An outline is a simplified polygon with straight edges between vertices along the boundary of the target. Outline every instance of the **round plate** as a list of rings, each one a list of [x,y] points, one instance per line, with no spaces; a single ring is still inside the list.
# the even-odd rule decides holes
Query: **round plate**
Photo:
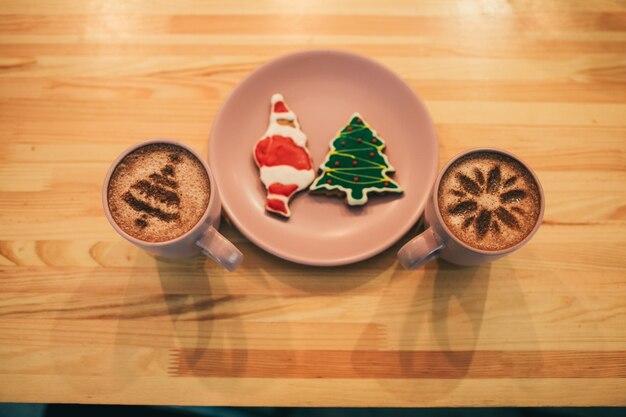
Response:
[[[361,56],[337,51],[308,51],[284,56],[261,66],[240,83],[227,99],[214,121],[209,148],[209,161],[222,197],[223,207],[232,221],[247,238],[263,249],[279,257],[302,264],[325,266],[348,264],[368,258],[383,251],[402,237],[419,218],[423,210],[436,174],[438,162],[438,145],[433,124],[423,103],[401,79],[382,65]],[[343,198],[314,195],[305,190],[295,195],[290,204],[292,218],[282,219],[265,211],[265,191],[252,155],[254,145],[264,133],[268,124],[271,96],[275,93],[282,93],[287,104],[298,117],[301,126],[308,139],[308,146],[315,167],[319,167],[329,149],[330,142],[356,111],[386,140],[386,154],[396,171],[393,177],[405,190],[404,194],[382,195],[370,193],[368,203],[360,207],[349,207]]]

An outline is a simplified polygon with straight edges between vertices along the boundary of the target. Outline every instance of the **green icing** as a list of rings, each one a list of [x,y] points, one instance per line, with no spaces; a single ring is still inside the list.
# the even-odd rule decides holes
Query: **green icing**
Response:
[[[366,204],[368,192],[391,192],[400,193],[404,190],[386,174],[393,171],[383,151],[385,143],[365,121],[357,113],[331,142],[329,152],[318,176],[310,187],[311,191],[328,190],[340,190],[346,193],[350,205]]]

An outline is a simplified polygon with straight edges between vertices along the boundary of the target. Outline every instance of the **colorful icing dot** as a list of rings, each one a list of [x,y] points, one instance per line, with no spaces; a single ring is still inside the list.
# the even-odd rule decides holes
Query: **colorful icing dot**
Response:
[[[345,129],[348,131],[352,131],[352,128],[353,127],[349,126]]]
[[[333,164],[336,166],[339,166],[340,165],[339,161],[337,161]]]
[[[375,138],[373,138],[372,141],[372,143],[377,143],[377,139]]]
[[[374,152],[370,152],[369,155],[370,157],[374,157],[375,156]]]
[[[359,143],[363,142],[363,139],[362,138],[358,138],[357,141]]]
[[[358,118],[356,121],[356,123],[362,124],[360,123],[362,123],[362,119]]]
[[[332,184],[332,180],[330,179],[328,179],[327,182],[328,184]]]
[[[384,186],[387,187],[389,186],[389,182],[384,182]]]
[[[354,177],[353,180],[354,182],[358,182],[359,180],[359,178],[358,177]]]
[[[355,160],[351,163],[355,166],[358,164],[358,161]]]
[[[344,142],[343,140],[341,143],[342,146],[345,146],[346,144],[345,140]]]

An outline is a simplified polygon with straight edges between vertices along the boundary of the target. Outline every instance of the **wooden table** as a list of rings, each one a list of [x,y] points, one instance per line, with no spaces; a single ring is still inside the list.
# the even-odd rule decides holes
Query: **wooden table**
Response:
[[[4,0],[0,10],[0,401],[154,404],[364,406],[626,405],[626,6],[620,1],[481,1],[329,0],[305,2],[282,1],[154,2]],[[355,265],[335,268],[304,267],[281,260],[253,246],[231,225],[221,228],[246,253],[245,265],[232,275],[200,257],[185,261],[159,260],[131,246],[114,232],[103,215],[99,188],[110,162],[127,146],[149,137],[174,137],[206,153],[212,120],[227,94],[249,71],[283,53],[327,46],[372,56],[395,71],[424,99],[436,123],[443,162],[462,149],[484,145],[506,148],[525,158],[538,173],[547,195],[546,220],[534,239],[518,253],[483,267],[462,268],[438,261],[414,271],[404,271],[395,260],[396,251],[415,231],[377,257]]]

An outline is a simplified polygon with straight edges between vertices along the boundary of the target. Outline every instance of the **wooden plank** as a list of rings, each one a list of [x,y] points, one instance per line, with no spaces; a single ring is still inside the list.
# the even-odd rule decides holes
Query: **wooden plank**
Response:
[[[526,82],[561,82],[573,80],[583,82],[594,79],[611,82],[623,81],[623,52],[592,55],[582,55],[582,59],[560,59],[517,57],[509,58],[464,56],[376,56],[377,60],[411,82],[422,80],[466,80],[474,82],[492,80],[500,82],[510,81],[512,72],[516,72],[516,80]],[[28,79],[45,77],[66,77],[78,74],[82,77],[146,77],[160,79],[187,77],[208,77],[233,83],[239,81],[253,69],[275,56],[256,54],[231,56],[210,54],[188,56],[154,55],[149,57],[135,56],[97,55],[97,60],[90,56],[63,56],[11,57],[4,61],[0,77]]]
[[[178,4],[160,3],[156,4],[148,0],[142,0],[121,4],[112,4],[105,0],[98,0],[87,3],[68,2],[64,0],[49,0],[42,4],[37,0],[6,0],[3,4],[0,14],[18,14],[22,15],[39,14],[54,15],[72,13],[88,13],[96,11],[110,13],[138,13],[150,15],[168,15],[181,13],[181,9],[193,10],[200,14],[281,14],[285,15],[319,13],[334,15],[339,14],[392,15],[397,14],[404,15],[408,14],[433,16],[462,14],[471,16],[487,14],[491,15],[508,14],[523,12],[525,9],[506,3],[483,2],[479,3],[466,3],[455,0],[427,0],[416,3],[411,0],[395,0],[391,3],[382,4],[376,0],[349,0],[338,2],[331,0],[320,0],[299,4],[297,8],[293,7],[293,3],[287,0],[274,0],[270,2],[256,2],[252,4],[245,0],[220,0],[208,2],[200,0],[192,0],[185,3],[185,9]],[[575,0],[566,2],[542,2],[532,5],[535,12],[596,12],[601,11],[622,12],[624,7],[620,0],[603,0],[591,2],[583,0]]]
[[[626,49],[626,45],[621,36],[609,40],[595,39],[493,39],[488,44],[477,43],[472,39],[460,39],[447,36],[431,37],[422,36],[410,38],[395,36],[363,36],[359,35],[319,36],[312,41],[309,36],[280,36],[266,35],[258,36],[250,35],[238,38],[221,35],[201,35],[190,39],[183,35],[164,38],[153,36],[136,36],[131,41],[102,43],[102,39],[91,39],[87,42],[68,35],[49,37],[40,36],[7,37],[0,41],[0,54],[25,59],[43,56],[154,56],[202,56],[219,55],[223,56],[254,55],[268,57],[314,48],[329,48],[345,50],[374,57],[403,56],[442,57],[456,56],[461,57],[474,57],[478,55],[493,58],[546,58],[546,49],[551,49],[550,59],[576,58],[589,61],[596,55],[623,54]]]
[[[166,125],[174,123],[187,123],[194,124],[196,128],[204,127],[207,136],[208,114],[213,114],[216,110],[217,105],[214,101],[188,100],[154,100],[148,106],[144,100],[127,99],[116,103],[109,101],[95,101],[88,107],[79,102],[68,103],[62,100],[49,100],[45,101],[24,99],[11,101],[5,100],[0,101],[0,123],[21,124],[39,123],[49,120],[53,122],[68,121],[68,112],[72,112],[74,118],[70,123],[93,121],[97,114],[101,123],[129,123],[136,118],[161,118],[154,125]],[[433,118],[447,124],[455,123],[464,124],[492,124],[495,119],[498,125],[509,126],[585,126],[614,127],[623,126],[623,115],[626,110],[626,104],[590,103],[582,107],[576,103],[543,103],[444,101],[428,101],[427,105]],[[27,114],[21,111],[24,107],[38,110]],[[101,137],[105,137],[107,132],[102,130]]]
[[[623,378],[589,379],[585,378],[513,379],[427,379],[401,380],[395,379],[363,380],[329,379],[221,378],[186,378],[154,377],[138,380],[136,376],[64,376],[56,377],[45,375],[34,378],[28,375],[3,374],[7,387],[0,392],[0,400],[10,399],[22,402],[38,402],[43,396],[51,402],[64,402],[64,398],[74,398],[76,403],[146,404],[171,405],[170,397],[175,396],[187,405],[217,405],[231,406],[241,404],[241,393],[245,392],[245,403],[251,406],[336,406],[348,404],[355,406],[440,407],[452,404],[463,406],[540,406],[548,403],[557,406],[587,406],[598,404],[626,405],[623,394]],[[65,383],[59,385],[59,378]]]
[[[76,100],[164,99],[209,100],[218,100],[224,98],[228,93],[244,76],[238,72],[212,76],[188,78],[183,81],[180,77],[122,77],[118,78],[96,77],[58,77],[53,79],[43,78],[32,79],[25,82],[22,77],[5,78],[6,86],[0,90],[0,99],[29,99],[52,100],[62,98]],[[616,70],[598,68],[577,76],[578,80],[541,81],[541,88],[537,88],[537,81],[426,79],[409,78],[405,80],[421,98],[427,101],[438,101],[448,99],[459,101],[509,101],[530,102],[621,103],[624,91],[620,86],[621,76]]]
[[[451,352],[427,351],[300,350],[212,349],[177,348],[169,351],[150,349],[114,346],[97,349],[75,348],[49,348],[44,351],[37,348],[12,347],[0,348],[0,357],[11,359],[2,361],[0,374],[39,375],[49,372],[50,362],[46,356],[53,356],[56,371],[68,376],[107,374],[107,367],[114,366],[119,369],[120,374],[130,376],[140,373],[146,377],[163,376],[167,373],[175,377],[217,377],[226,378],[240,372],[240,378],[336,379],[457,379],[462,377],[476,379],[541,378],[626,378],[626,351],[455,351]],[[102,361],[103,356],[109,359]]]
[[[306,350],[302,351],[237,349],[222,351],[210,350],[176,349],[170,359],[170,372],[178,376],[229,377],[236,368],[245,369],[243,376],[250,378],[278,378],[389,379],[430,379],[487,378],[491,379],[508,378],[626,378],[626,351],[603,352],[571,351],[447,351],[368,351]]]
[[[470,33],[475,37],[497,34],[503,36],[544,29],[545,21],[550,21],[551,29],[558,31],[624,31],[626,27],[626,12],[606,12],[562,13],[558,12],[508,15],[483,15],[473,20],[467,16],[395,16],[337,15],[301,14],[288,18],[281,14],[246,15],[238,14],[226,15],[176,14],[164,16],[120,13],[110,14],[48,15],[0,15],[0,34],[9,33],[13,36],[19,34],[44,35],[95,34],[124,30],[124,35],[150,33],[195,34],[255,34],[306,33],[342,35],[377,34],[396,36],[418,36],[424,32],[432,34],[455,32],[459,34]]]

